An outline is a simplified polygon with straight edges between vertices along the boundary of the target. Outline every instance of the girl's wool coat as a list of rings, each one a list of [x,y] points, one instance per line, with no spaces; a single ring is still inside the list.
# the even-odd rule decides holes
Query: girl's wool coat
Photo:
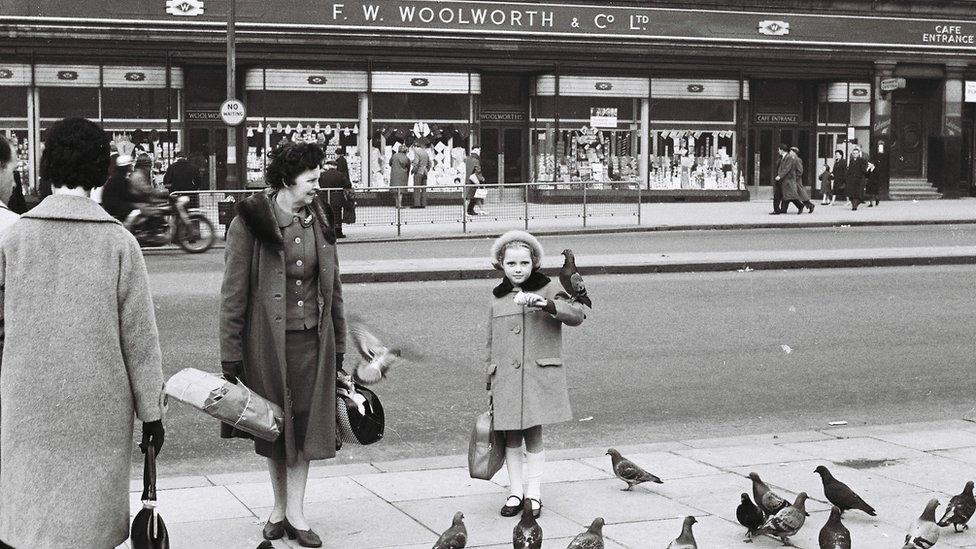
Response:
[[[519,430],[541,425],[567,421],[572,419],[565,368],[562,357],[562,325],[577,326],[585,319],[584,307],[573,301],[546,277],[537,272],[523,286],[524,291],[535,293],[555,303],[556,314],[552,315],[542,310],[525,307],[514,303],[515,291],[507,280],[495,289],[491,307],[488,338],[487,372],[494,408],[494,430]]]
[[[221,293],[220,322],[221,362],[243,362],[244,372],[233,372],[252,390],[282,407],[285,413],[284,440],[285,455],[273,454],[276,446],[261,440],[254,441],[258,455],[295,462],[297,455],[290,392],[286,372],[285,351],[286,329],[286,281],[283,238],[274,215],[270,192],[264,191],[242,200],[238,207],[238,214],[229,227],[225,255],[225,270]],[[301,381],[315,385],[304,445],[306,459],[322,459],[334,457],[336,452],[336,353],[345,353],[345,323],[337,253],[331,219],[317,198],[310,207],[316,218],[315,242],[318,255],[319,354],[316,378]],[[222,425],[221,437],[251,437]]]
[[[16,548],[84,547],[94,549],[111,549],[125,542],[129,532],[129,475],[133,449],[134,416],[142,422],[161,420],[163,377],[155,316],[145,263],[137,240],[97,203],[83,196],[50,195],[7,230],[0,242],[0,325],[3,329],[0,371],[0,540]],[[161,459],[169,455],[164,445]]]

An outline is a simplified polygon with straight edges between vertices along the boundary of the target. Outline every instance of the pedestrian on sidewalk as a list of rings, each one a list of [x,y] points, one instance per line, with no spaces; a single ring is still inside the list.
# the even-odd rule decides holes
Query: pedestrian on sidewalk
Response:
[[[468,215],[480,215],[484,213],[483,206],[483,200],[476,197],[481,184],[485,181],[481,171],[480,152],[480,148],[474,147],[465,159],[465,177],[464,184],[469,186],[464,188],[464,197],[467,203],[466,210]]]
[[[879,205],[880,185],[879,170],[876,169],[876,165],[872,162],[868,160],[868,172],[865,187],[865,197],[869,207],[873,207]]]
[[[843,150],[836,150],[834,153],[834,163],[831,170],[831,174],[833,181],[832,189],[834,193],[834,199],[845,198],[849,204],[849,199],[846,194],[846,171],[847,163]]]
[[[503,270],[504,278],[494,289],[491,303],[488,342],[487,372],[494,412],[494,429],[505,432],[506,444],[505,454],[510,483],[510,494],[501,510],[502,516],[513,517],[522,510],[523,498],[529,498],[534,515],[539,516],[542,507],[541,484],[545,459],[541,426],[572,420],[572,414],[562,353],[562,325],[579,326],[585,318],[584,306],[572,300],[539,271],[543,257],[543,248],[535,237],[523,231],[509,231],[494,241],[491,250],[491,260],[496,269]],[[523,462],[526,476],[523,480]]]
[[[808,208],[809,213],[813,213],[814,207],[810,198],[810,194],[807,190],[803,182],[804,166],[800,154],[799,148],[795,146],[790,148],[790,155],[793,159],[796,166],[796,170],[795,174],[797,193],[800,198],[801,203]],[[801,209],[799,213],[802,213],[802,207]]]
[[[427,204],[427,196],[426,191],[427,181],[427,177],[431,164],[430,158],[426,149],[426,140],[422,138],[414,142],[414,156],[411,166],[413,173],[413,181],[414,185],[413,198],[413,204],[412,208],[426,208]]]
[[[831,204],[833,200],[832,183],[832,176],[830,167],[828,164],[827,159],[824,158],[823,169],[819,176],[821,184],[822,200],[821,205],[827,205]]]
[[[270,188],[240,201],[237,216],[228,228],[220,311],[220,342],[223,373],[230,382],[240,381],[256,393],[280,406],[284,412],[284,431],[274,443],[254,438],[256,454],[267,457],[275,503],[262,533],[267,540],[274,540],[286,535],[297,537],[302,547],[321,547],[321,541],[304,516],[304,498],[310,461],[331,458],[336,455],[336,394],[337,372],[341,372],[346,332],[334,229],[316,190],[325,154],[317,144],[288,144],[275,151],[265,173]],[[222,424],[221,437],[253,438]]]
[[[846,193],[850,200],[852,205],[852,211],[856,211],[858,207],[863,201],[865,182],[868,176],[869,168],[867,160],[863,157],[859,146],[855,145],[851,151],[851,155],[846,167],[846,180],[845,187]]]
[[[20,185],[19,178],[16,177],[17,162],[12,144],[4,137],[0,135],[0,235],[21,217],[9,207],[16,192]]]
[[[353,188],[348,178],[348,173],[343,173],[334,161],[325,161],[319,180],[319,187],[327,191],[327,202],[331,211],[336,238],[345,238],[342,225],[343,216],[347,203],[346,193]]]
[[[790,154],[789,146],[785,144],[780,144],[778,148],[778,152],[780,159],[775,180],[780,186],[782,194],[782,198],[779,213],[787,213],[790,202],[798,207],[798,214],[802,214],[804,205],[800,200],[800,196],[797,188],[798,184],[797,179],[797,171],[799,167],[794,156]]]
[[[774,179],[773,182],[773,210],[769,215],[778,215],[784,213],[783,184],[779,176],[780,169],[784,161],[785,155],[783,145],[780,145],[778,152],[779,158],[776,162]]]
[[[152,445],[158,453],[163,443],[161,353],[145,262],[135,237],[88,196],[92,189],[104,184],[108,171],[110,145],[103,129],[89,120],[74,118],[61,120],[45,132],[44,152],[40,160],[40,173],[54,192],[7,230],[0,246],[0,289],[3,358],[0,396],[0,541],[17,548],[70,547],[113,549],[129,537],[129,478],[134,416],[142,421],[142,448]]]
[[[392,191],[395,193],[397,209],[401,207],[402,195],[404,188],[408,186],[411,166],[411,161],[407,153],[407,147],[405,144],[393,145],[396,152],[391,157],[389,163],[391,167],[390,186],[396,188]]]

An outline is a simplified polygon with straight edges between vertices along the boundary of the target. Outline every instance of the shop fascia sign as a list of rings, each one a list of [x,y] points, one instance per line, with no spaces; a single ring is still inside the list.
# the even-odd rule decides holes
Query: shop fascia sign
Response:
[[[754,123],[759,124],[798,124],[798,115],[795,113],[756,113],[754,116]]]
[[[526,120],[525,112],[520,111],[483,111],[479,114],[482,121],[497,122],[522,122]]]
[[[193,17],[205,14],[205,9],[203,0],[165,0],[166,14],[177,16],[189,16]]]
[[[964,101],[967,102],[976,103],[976,81],[965,81],[965,88]]]
[[[880,81],[880,88],[882,92],[888,92],[896,90],[905,88],[907,85],[907,81],[905,78],[897,77],[895,78],[885,78]]]
[[[592,107],[590,117],[590,126],[593,128],[616,128],[618,123],[618,109],[615,107]]]

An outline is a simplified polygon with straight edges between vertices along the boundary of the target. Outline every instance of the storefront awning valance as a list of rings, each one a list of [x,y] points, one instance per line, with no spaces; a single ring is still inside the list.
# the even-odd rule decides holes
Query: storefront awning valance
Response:
[[[821,85],[819,91],[819,102],[842,103],[869,103],[871,100],[871,87],[870,83],[864,82],[837,82]]]
[[[608,77],[574,76],[569,75],[565,76],[560,75],[558,84],[560,96],[596,97],[619,97],[642,98],[648,97],[650,87],[648,78]],[[536,78],[534,94],[538,96],[556,96],[556,75],[541,75]]]
[[[749,100],[749,86],[748,81],[708,79],[652,78],[651,83],[651,98],[676,99],[734,100]]]
[[[248,69],[245,78],[245,88],[249,91],[269,90],[274,91],[312,91],[335,92],[367,92],[368,75],[365,71],[326,71],[311,69]]]
[[[372,77],[372,91],[379,93],[413,93],[436,94],[468,94],[481,95],[481,84],[480,75],[475,73],[443,73],[419,71],[417,72],[373,72]]]
[[[31,73],[29,65],[7,64],[0,64],[0,86],[30,86]]]
[[[68,65],[39,64],[34,67],[35,84],[40,87],[94,87],[119,88],[141,88],[162,89],[166,88],[166,67],[128,66]],[[183,71],[177,67],[170,67],[170,88],[183,89]]]

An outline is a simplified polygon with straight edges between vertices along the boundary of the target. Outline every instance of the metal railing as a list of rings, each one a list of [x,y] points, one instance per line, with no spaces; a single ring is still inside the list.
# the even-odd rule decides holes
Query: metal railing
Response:
[[[570,183],[532,183],[478,186],[464,185],[413,187],[358,188],[353,190],[351,200],[355,202],[355,223],[346,223],[345,227],[387,227],[400,237],[408,227],[441,224],[458,224],[463,233],[492,225],[530,229],[533,221],[560,220],[559,226],[588,226],[599,218],[616,225],[641,224],[641,202],[650,200],[656,191],[641,188],[636,183],[587,181]],[[199,208],[214,222],[219,234],[223,234],[236,213],[236,201],[261,190],[239,190],[177,192],[172,194],[194,196]],[[472,189],[484,189],[480,216],[468,213],[468,202],[463,196]],[[325,189],[319,191],[327,202],[331,202],[341,190]]]

